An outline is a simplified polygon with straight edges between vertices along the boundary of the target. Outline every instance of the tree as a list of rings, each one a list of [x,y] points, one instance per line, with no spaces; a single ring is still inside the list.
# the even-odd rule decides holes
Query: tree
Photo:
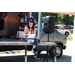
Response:
[[[51,16],[50,15],[55,17],[55,24],[60,23],[71,25],[75,24],[74,23],[74,16],[73,15],[71,16],[63,14],[58,14],[46,12],[41,12],[41,17],[44,18],[47,16]]]
[[[71,16],[68,15],[60,14],[59,13],[58,18],[59,23],[68,24],[68,25],[72,24],[73,26],[74,16],[69,17]]]
[[[58,21],[58,14],[46,12],[41,12],[41,17],[44,18],[47,16],[54,16],[55,18],[55,23],[59,22]]]

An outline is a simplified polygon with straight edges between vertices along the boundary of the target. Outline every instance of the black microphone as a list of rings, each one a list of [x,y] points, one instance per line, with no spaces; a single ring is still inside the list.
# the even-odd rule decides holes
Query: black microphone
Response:
[[[31,33],[32,35],[32,29],[30,29]]]

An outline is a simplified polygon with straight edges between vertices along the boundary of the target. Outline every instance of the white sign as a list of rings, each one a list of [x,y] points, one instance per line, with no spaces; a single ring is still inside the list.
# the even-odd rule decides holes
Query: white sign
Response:
[[[35,34],[29,34],[28,38],[34,38],[35,36]]]

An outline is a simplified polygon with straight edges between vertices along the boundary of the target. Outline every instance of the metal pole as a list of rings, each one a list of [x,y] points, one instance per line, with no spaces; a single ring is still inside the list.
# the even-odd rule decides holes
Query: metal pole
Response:
[[[40,29],[40,24],[41,12],[38,12],[38,37],[39,39]]]
[[[30,17],[32,17],[32,12],[30,12]]]
[[[48,58],[49,48],[48,47],[50,46],[47,46],[47,61],[48,63]],[[49,32],[48,34],[48,43],[49,41]]]
[[[54,62],[56,62],[56,45],[55,47],[55,51]]]
[[[28,14],[28,18],[32,17],[32,12],[29,12]]]
[[[25,46],[25,62],[27,62],[27,46]]]
[[[73,36],[73,42],[72,53],[72,60],[70,61],[75,62],[75,14],[74,16],[74,27],[73,31],[74,29]]]

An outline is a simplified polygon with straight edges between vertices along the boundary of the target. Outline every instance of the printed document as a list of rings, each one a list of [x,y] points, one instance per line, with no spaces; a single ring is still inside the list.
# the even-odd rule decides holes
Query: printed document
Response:
[[[34,38],[35,36],[35,34],[29,34],[28,38]]]

